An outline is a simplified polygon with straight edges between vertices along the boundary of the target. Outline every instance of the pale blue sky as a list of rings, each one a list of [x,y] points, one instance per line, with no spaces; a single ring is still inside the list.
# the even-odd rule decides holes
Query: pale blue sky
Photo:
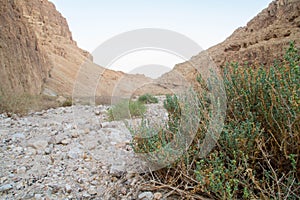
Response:
[[[72,32],[73,38],[77,42],[78,46],[92,53],[101,44],[112,37],[127,31],[143,28],[157,28],[168,29],[182,34],[193,40],[204,49],[206,49],[223,41],[238,27],[245,26],[247,22],[268,6],[271,0],[186,0],[88,0],[51,0],[66,19]],[[105,67],[126,72],[134,71],[139,66],[161,65],[171,69],[175,64],[184,61],[173,56],[149,51],[147,52],[137,52],[137,54],[130,55],[117,61],[114,65]]]
[[[244,25],[263,9],[267,7],[271,0],[225,0],[227,1],[216,0],[137,0],[51,0],[62,14],[67,19],[74,38],[80,47],[91,52],[100,44],[111,37],[126,31],[141,28],[160,28],[169,29],[184,34],[192,39],[205,49],[210,47],[224,40],[237,28]]]

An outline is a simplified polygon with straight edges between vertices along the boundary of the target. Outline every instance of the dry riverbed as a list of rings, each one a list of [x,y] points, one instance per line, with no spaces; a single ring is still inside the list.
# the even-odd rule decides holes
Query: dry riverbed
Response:
[[[64,107],[32,113],[24,117],[9,117],[4,114],[0,115],[0,158],[1,162],[0,169],[0,199],[7,199],[78,199],[164,199],[163,194],[143,190],[142,186],[145,181],[139,174],[148,171],[139,158],[134,153],[130,145],[131,135],[128,129],[122,121],[108,122],[107,117],[108,106],[87,106],[77,105],[70,107]],[[167,115],[161,103],[148,105],[147,116],[154,119],[165,120]],[[139,118],[126,121],[130,124],[139,123]]]

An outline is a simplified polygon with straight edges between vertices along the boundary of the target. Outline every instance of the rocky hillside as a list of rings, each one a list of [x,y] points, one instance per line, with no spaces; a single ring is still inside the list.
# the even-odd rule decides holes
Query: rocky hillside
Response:
[[[108,97],[112,95],[122,96],[132,94],[138,87],[152,82],[153,80],[142,75],[131,75],[106,69],[93,63],[91,54],[79,48],[73,39],[66,20],[56,9],[54,4],[46,0],[4,0],[0,2],[0,22],[5,25],[1,26],[0,45],[0,58],[1,62],[0,75],[1,90],[4,92],[12,92],[38,94],[42,93],[50,95],[58,95],[71,96],[75,91],[75,96],[80,96],[91,97],[97,96]]]
[[[290,41],[294,40],[299,47],[300,43],[300,0],[275,0],[265,9],[249,22],[248,22],[246,27],[239,28],[228,38],[222,43],[209,49],[208,51],[211,55],[218,66],[224,66],[228,62],[233,61],[242,63],[246,61],[250,64],[261,65],[259,64],[268,65],[273,64],[274,59],[284,56],[286,46],[288,46]]]
[[[300,0],[275,0],[265,9],[261,12],[243,27],[239,28],[229,37],[223,42],[210,48],[206,51],[204,51],[195,56],[188,62],[176,65],[174,70],[163,76],[159,81],[167,83],[170,87],[174,87],[174,84],[179,74],[183,76],[186,81],[195,81],[196,68],[202,71],[210,64],[209,59],[211,58],[218,67],[221,67],[225,65],[229,62],[238,62],[242,64],[247,61],[251,65],[255,65],[257,66],[262,64],[267,66],[273,63],[274,59],[282,58],[290,41],[295,41],[296,46],[300,47]]]

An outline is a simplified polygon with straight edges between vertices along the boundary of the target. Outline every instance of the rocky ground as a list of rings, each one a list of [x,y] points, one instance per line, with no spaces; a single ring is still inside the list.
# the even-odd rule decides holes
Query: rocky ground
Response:
[[[87,106],[78,105],[71,107],[65,107],[36,112],[20,118],[16,116],[9,117],[4,114],[0,115],[0,162],[0,199],[111,199],[164,199],[164,194],[147,191],[143,191],[142,186],[144,181],[140,174],[148,170],[134,153],[130,145],[131,135],[124,122],[118,121],[108,122],[107,115],[108,106]],[[147,117],[163,120],[167,119],[167,115],[161,104],[148,105]],[[139,119],[129,119],[128,124],[137,124]]]

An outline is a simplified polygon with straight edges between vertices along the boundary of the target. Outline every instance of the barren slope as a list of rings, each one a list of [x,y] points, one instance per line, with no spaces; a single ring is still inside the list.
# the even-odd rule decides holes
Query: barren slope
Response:
[[[229,62],[238,62],[243,65],[247,61],[249,64],[258,66],[263,64],[267,66],[273,63],[275,59],[281,58],[289,44],[290,41],[295,41],[296,46],[300,47],[300,0],[275,0],[265,9],[261,12],[243,27],[239,28],[229,37],[221,43],[210,48],[206,51],[201,52],[189,61],[175,66],[174,70],[164,75],[159,81],[162,82],[167,82],[169,86],[176,85],[178,78],[178,74],[182,75],[186,81],[192,82],[195,81],[197,70],[203,71],[205,76],[208,66],[212,64],[209,60],[210,57],[218,67],[224,66]]]

